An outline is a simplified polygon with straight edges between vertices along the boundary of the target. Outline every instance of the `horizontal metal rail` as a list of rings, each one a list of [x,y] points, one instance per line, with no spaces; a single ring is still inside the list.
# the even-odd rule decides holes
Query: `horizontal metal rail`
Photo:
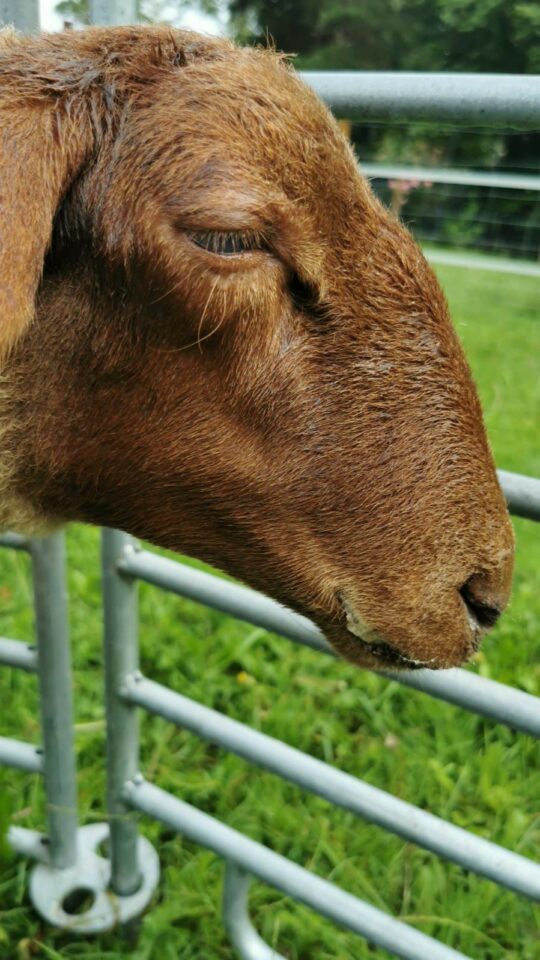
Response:
[[[162,557],[157,554],[134,547],[127,547],[117,565],[120,573],[146,582],[165,590],[190,599],[231,616],[279,634],[286,638],[326,653],[332,652],[328,643],[315,625],[309,620],[250,588],[239,585],[179,562]]]
[[[536,738],[540,738],[540,698],[504,684],[459,668],[440,671],[428,671],[422,670],[397,674],[385,673],[388,678],[397,681],[401,684],[477,714],[484,716]]]
[[[30,541],[23,536],[15,533],[7,532],[0,535],[0,547],[3,547],[12,549],[29,551],[30,547]]]
[[[139,774],[135,780],[127,783],[124,789],[125,800],[133,808],[163,823],[264,881],[277,889],[312,908],[324,916],[362,936],[378,946],[392,952],[402,960],[467,960],[463,955],[344,891],[300,866],[153,785],[146,783]]]
[[[8,830],[7,839],[12,849],[20,855],[37,862],[44,863],[51,868],[51,859],[50,855],[49,844],[43,841],[47,838],[33,830],[27,828],[11,825]]]
[[[462,268],[514,275],[540,278],[540,265],[532,261],[526,261],[495,255],[481,255],[471,252],[455,253],[444,249],[440,250],[422,245],[423,251],[428,261],[436,265],[444,265]]]
[[[408,72],[350,71],[331,72],[305,71],[300,75],[326,102],[337,115],[352,120],[400,120],[429,121],[535,129],[540,129],[540,76],[532,75]]]
[[[34,773],[43,773],[43,758],[41,749],[25,742],[10,738],[0,737],[0,766],[6,766]]]
[[[307,619],[286,609],[278,603],[252,590],[147,551],[129,547],[124,552],[118,564],[120,573],[136,578],[263,628],[299,643],[326,653],[332,653],[328,643],[317,627]],[[484,678],[459,668],[440,672],[423,670],[399,673],[384,673],[387,677],[419,691],[488,717],[534,736],[540,737],[540,699],[516,689]]]
[[[496,173],[489,171],[478,171],[467,169],[413,166],[397,164],[373,163],[361,161],[360,166],[361,172],[373,179],[389,179],[401,181],[413,181],[437,183],[513,190],[540,191],[540,176],[519,174]]]
[[[124,680],[121,695],[124,700],[162,717],[280,776],[377,825],[518,893],[540,901],[540,865],[441,819],[271,737],[135,673]]]
[[[22,642],[0,637],[0,664],[24,670],[30,672],[34,672],[37,670],[38,660],[37,649],[33,646]]]
[[[504,470],[498,470],[498,476],[511,514],[535,521],[540,522],[540,479],[526,476]]]

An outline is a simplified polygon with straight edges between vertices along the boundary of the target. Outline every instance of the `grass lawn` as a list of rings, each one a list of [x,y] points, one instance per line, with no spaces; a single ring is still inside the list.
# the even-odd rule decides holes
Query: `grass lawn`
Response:
[[[540,767],[538,747],[532,739],[283,640],[143,585],[140,592],[142,668],[151,677],[481,835],[535,859],[540,849]],[[380,830],[155,718],[142,721],[142,768],[148,778],[361,897],[478,960],[539,960],[540,916],[531,903]],[[233,956],[219,920],[222,863],[213,855],[156,824],[143,821],[143,830],[159,848],[163,875],[158,897],[141,923],[138,938],[119,933],[88,941],[44,927],[29,906],[27,892],[28,864],[0,850],[0,959],[11,960],[63,957],[108,960],[224,960]],[[499,466],[540,476],[540,328],[538,280],[444,267],[439,272],[479,385]],[[68,539],[81,820],[104,820],[104,742],[97,531],[73,527]],[[517,520],[518,558],[512,607],[486,643],[473,669],[540,696],[540,528]],[[291,960],[384,960],[389,956],[256,882],[252,891],[252,914],[264,939]],[[26,640],[31,636],[29,561],[22,555],[0,550],[0,634]],[[0,672],[0,733],[39,741],[34,678],[4,668]],[[0,824],[3,831],[9,822],[42,828],[43,800],[37,777],[0,769]]]

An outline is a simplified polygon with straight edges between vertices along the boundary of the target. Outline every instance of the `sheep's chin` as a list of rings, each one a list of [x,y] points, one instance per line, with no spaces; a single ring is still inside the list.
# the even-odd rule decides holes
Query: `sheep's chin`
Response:
[[[381,668],[398,668],[412,670],[427,668],[433,669],[437,662],[437,658],[426,660],[420,660],[410,657],[398,650],[382,638],[364,619],[343,595],[340,595],[340,601],[346,616],[346,624],[347,632],[372,656],[381,661]]]

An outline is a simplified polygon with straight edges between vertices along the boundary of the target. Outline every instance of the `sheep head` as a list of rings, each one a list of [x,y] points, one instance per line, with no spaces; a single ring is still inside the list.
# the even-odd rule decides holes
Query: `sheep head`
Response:
[[[48,521],[72,519],[110,525],[212,563],[315,620],[339,652],[371,668],[456,665],[468,657],[507,603],[514,541],[487,440],[475,387],[436,278],[409,233],[377,202],[329,111],[277,54],[163,29],[122,28],[36,39],[10,39],[0,52],[4,228],[2,291],[5,357],[4,445],[13,454],[7,494]]]

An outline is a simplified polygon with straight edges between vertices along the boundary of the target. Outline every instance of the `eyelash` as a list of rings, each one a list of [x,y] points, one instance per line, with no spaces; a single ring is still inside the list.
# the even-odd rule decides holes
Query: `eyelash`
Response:
[[[267,250],[268,246],[261,235],[253,232],[233,231],[229,232],[221,231],[206,231],[188,234],[190,240],[198,247],[210,253],[221,256],[236,256],[255,251]]]
[[[193,244],[209,253],[224,257],[237,256],[255,251],[264,251],[269,249],[268,245],[263,236],[255,232],[235,231],[203,231],[187,234]],[[307,314],[317,321],[326,321],[328,317],[326,308],[319,303],[317,292],[294,273],[289,280],[288,290],[292,303],[296,310]]]

